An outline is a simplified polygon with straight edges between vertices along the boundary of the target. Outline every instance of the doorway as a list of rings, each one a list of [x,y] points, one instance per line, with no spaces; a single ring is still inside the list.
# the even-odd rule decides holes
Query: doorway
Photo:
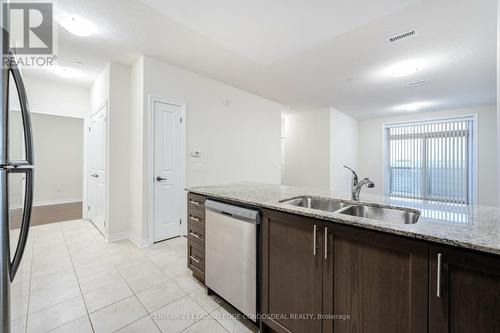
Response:
[[[106,193],[107,165],[107,124],[106,120],[107,110],[107,103],[95,113],[89,120],[88,134],[88,153],[87,184],[88,216],[89,219],[103,235],[106,235],[106,217],[107,197]]]
[[[152,105],[153,153],[153,226],[153,242],[156,242],[181,235],[182,215],[183,171],[183,165],[182,161],[183,151],[183,126],[182,119],[184,108],[182,105],[155,100],[153,100]]]

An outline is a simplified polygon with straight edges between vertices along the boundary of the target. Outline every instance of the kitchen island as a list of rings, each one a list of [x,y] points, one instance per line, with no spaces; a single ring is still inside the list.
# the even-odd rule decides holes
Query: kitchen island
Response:
[[[202,212],[203,203],[207,198],[258,209],[261,213],[260,272],[261,308],[263,330],[286,332],[464,332],[470,331],[495,332],[500,326],[500,225],[500,209],[492,207],[448,205],[439,205],[366,195],[361,195],[361,202],[351,202],[348,196],[325,191],[256,183],[236,183],[224,185],[190,188],[188,196],[188,216]],[[287,204],[284,200],[305,195],[340,200],[347,205],[367,204],[376,207],[397,207],[421,214],[416,224],[387,222],[333,212],[318,210]],[[195,262],[187,263],[202,272],[204,253],[199,241],[205,237],[201,224],[193,227],[195,238],[188,236],[198,254]],[[197,210],[189,209],[194,205]]]

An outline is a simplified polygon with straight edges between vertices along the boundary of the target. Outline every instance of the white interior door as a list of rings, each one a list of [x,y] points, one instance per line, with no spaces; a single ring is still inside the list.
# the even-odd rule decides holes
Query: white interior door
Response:
[[[155,242],[180,235],[181,207],[180,198],[181,176],[180,178],[181,154],[181,106],[155,101],[154,106],[154,197],[153,205],[154,213],[154,240]]]
[[[107,144],[106,135],[107,131],[106,124],[106,115],[107,107],[105,106],[91,117],[89,122],[88,149],[88,170],[87,178],[88,182],[87,186],[88,196],[87,194],[88,202],[89,218],[100,231],[105,235],[106,201],[106,181],[107,175],[106,158]]]

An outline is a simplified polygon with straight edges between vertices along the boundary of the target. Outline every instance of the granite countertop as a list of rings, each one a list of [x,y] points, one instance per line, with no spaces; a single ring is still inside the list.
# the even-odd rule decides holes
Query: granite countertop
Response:
[[[367,203],[382,206],[398,207],[412,210],[416,209],[420,211],[421,215],[417,223],[411,225],[397,224],[357,217],[336,213],[322,211],[279,203],[283,200],[302,195],[333,198],[351,202],[350,196],[327,191],[277,185],[246,182],[228,184],[187,188],[188,191],[214,198],[228,200],[233,202],[307,216],[343,224],[351,225],[424,240],[500,255],[500,209],[495,207],[481,206],[448,205],[427,203],[415,200],[405,200],[361,193],[360,203]]]

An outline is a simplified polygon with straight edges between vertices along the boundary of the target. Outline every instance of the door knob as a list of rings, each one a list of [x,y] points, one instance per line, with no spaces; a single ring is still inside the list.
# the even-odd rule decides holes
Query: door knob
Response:
[[[165,181],[168,179],[163,177],[158,176],[157,178],[156,176],[156,181],[160,182],[161,181]]]
[[[90,175],[95,178],[98,178],[99,176],[97,173],[95,174]]]

